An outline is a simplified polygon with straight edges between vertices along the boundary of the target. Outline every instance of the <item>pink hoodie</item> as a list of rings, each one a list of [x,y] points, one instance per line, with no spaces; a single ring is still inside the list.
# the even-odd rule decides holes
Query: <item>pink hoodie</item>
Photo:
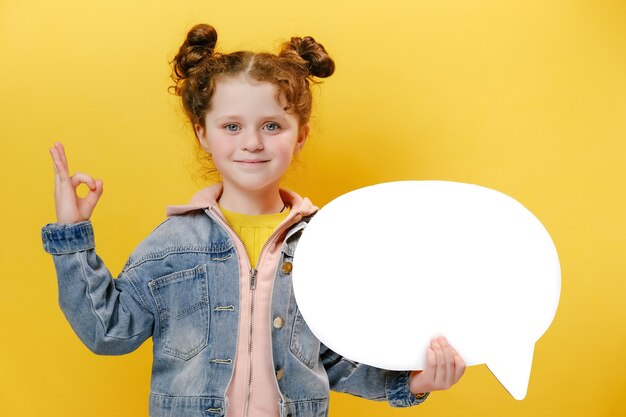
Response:
[[[198,191],[191,199],[189,204],[168,206],[166,210],[167,216],[180,215],[192,210],[208,208],[214,216],[227,230],[236,246],[240,269],[240,316],[234,372],[226,393],[228,404],[227,417],[277,417],[279,413],[279,403],[281,396],[276,378],[282,378],[282,372],[274,369],[270,336],[272,321],[270,310],[273,284],[281,248],[287,229],[305,216],[311,215],[318,210],[308,198],[303,198],[293,192],[281,188],[280,195],[284,203],[292,208],[290,214],[265,244],[259,257],[254,287],[251,282],[252,268],[241,240],[227,223],[218,207],[217,202],[222,192],[222,184],[218,183]]]

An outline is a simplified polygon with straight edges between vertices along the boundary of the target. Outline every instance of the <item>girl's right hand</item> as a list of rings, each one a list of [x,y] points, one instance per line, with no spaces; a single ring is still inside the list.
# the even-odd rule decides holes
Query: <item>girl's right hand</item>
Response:
[[[63,145],[59,142],[55,142],[53,147],[49,149],[52,156],[55,173],[55,183],[54,194],[56,210],[57,224],[77,223],[89,219],[99,199],[103,192],[103,184],[102,180],[95,180],[90,176],[84,173],[78,172],[70,177],[67,161]],[[84,198],[80,198],[76,192],[77,187],[82,183],[86,184],[90,190],[88,194]]]

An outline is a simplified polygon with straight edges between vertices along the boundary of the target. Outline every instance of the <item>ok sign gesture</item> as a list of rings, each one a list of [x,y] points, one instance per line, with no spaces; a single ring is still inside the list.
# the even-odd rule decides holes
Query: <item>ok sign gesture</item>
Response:
[[[75,223],[89,219],[99,199],[103,192],[103,184],[102,180],[95,180],[90,176],[84,173],[78,172],[70,177],[67,161],[63,145],[59,142],[55,142],[54,145],[50,150],[52,156],[55,173],[55,183],[54,194],[56,211],[57,223],[62,224]],[[88,194],[84,198],[80,198],[76,192],[77,187],[82,183],[86,184],[90,190]]]

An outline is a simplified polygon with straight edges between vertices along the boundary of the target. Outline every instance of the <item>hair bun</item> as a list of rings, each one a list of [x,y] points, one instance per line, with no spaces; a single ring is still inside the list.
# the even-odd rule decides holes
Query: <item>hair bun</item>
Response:
[[[179,49],[179,51],[173,61],[174,65],[174,71],[177,77],[181,79],[187,78],[204,59],[212,56],[217,42],[217,32],[213,27],[207,24],[196,24],[188,33],[186,39]]]
[[[290,42],[285,43],[280,55],[287,55],[292,51],[305,61],[310,74],[317,77],[322,78],[328,77],[334,73],[335,67],[334,61],[330,57],[321,43],[318,43],[313,37],[307,36],[303,38],[297,37],[292,37]]]

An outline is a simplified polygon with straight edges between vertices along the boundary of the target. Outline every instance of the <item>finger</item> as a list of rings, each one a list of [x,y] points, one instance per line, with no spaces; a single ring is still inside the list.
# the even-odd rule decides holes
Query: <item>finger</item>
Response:
[[[445,382],[446,368],[445,356],[444,355],[443,350],[437,339],[434,339],[431,343],[432,348],[435,353],[436,359],[436,373],[434,378],[434,382],[435,386],[439,389],[444,386]]]
[[[61,181],[62,182],[68,181],[69,177],[68,172],[61,158],[60,153],[57,147],[53,147],[49,150],[53,160],[53,165],[56,173]]]
[[[451,348],[452,348],[445,337],[441,336],[438,341],[442,347],[443,352],[445,359],[446,368],[445,373],[445,383],[447,387],[451,386],[453,384],[454,372],[454,357]]]
[[[58,175],[59,173],[59,171],[56,165],[55,160],[55,153],[54,148],[50,148],[49,151],[50,155],[51,153],[52,161],[54,163],[52,163],[55,173],[55,175]]]
[[[72,187],[77,188],[81,183],[85,183],[89,187],[92,192],[96,189],[96,185],[94,179],[89,175],[85,173],[80,172],[76,172],[70,179],[72,186]]]
[[[59,152],[62,163],[66,171],[69,173],[69,168],[63,144],[60,142],[55,142],[55,146]]]
[[[451,385],[456,384],[463,375],[465,371],[466,367],[466,363],[458,352],[452,346],[448,344],[446,348],[449,355],[453,361],[452,365],[454,370],[452,374],[452,380],[448,382]]]
[[[454,348],[452,348],[454,357],[455,364],[454,383],[458,382],[458,380],[462,377],[464,373],[466,368],[466,364],[464,360],[463,359]]]
[[[433,348],[429,347],[427,350],[427,368],[426,370],[430,372],[432,374],[433,378],[436,374],[436,369],[437,361],[436,354]]]
[[[79,201],[79,210],[81,214],[84,218],[90,218],[95,207],[99,199],[103,192],[103,184],[102,180],[94,180],[95,189],[89,192],[86,197]]]
[[[98,179],[94,181],[94,190],[89,192],[87,196],[84,198],[88,199],[96,199],[94,200],[93,200],[94,204],[98,201],[103,192],[103,181],[100,179]]]
[[[436,355],[434,350],[430,346],[427,350],[427,362],[425,368],[423,372],[423,377],[431,383],[434,381],[436,374],[437,368],[436,370],[437,362]]]

